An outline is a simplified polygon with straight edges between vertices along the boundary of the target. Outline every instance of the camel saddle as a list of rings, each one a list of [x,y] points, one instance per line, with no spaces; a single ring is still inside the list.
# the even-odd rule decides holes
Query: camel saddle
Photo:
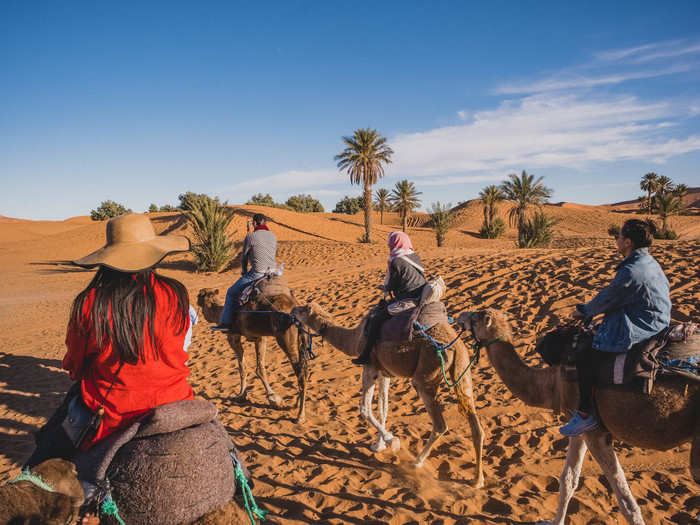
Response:
[[[413,330],[414,322],[418,322],[424,329],[428,329],[440,323],[448,323],[448,316],[444,304],[440,301],[436,301],[425,304],[419,305],[417,301],[402,300],[389,305],[389,312],[392,317],[383,323],[379,340],[381,342],[398,342],[411,341],[413,338]],[[393,305],[398,305],[392,310]]]
[[[656,335],[631,347],[627,352],[602,352],[597,378],[597,386],[624,385],[641,385],[642,392],[650,394],[657,376],[681,375],[692,381],[700,382],[700,336],[694,323],[683,323],[670,327]],[[567,325],[559,327],[545,336],[536,346],[536,350],[548,365],[563,365],[566,379],[570,381],[577,381],[576,356],[579,352],[588,352],[592,350],[594,332],[580,327]]]
[[[287,282],[283,276],[272,273],[268,273],[261,278],[248,285],[241,293],[238,301],[240,305],[244,305],[251,299],[257,296],[272,297],[282,295],[292,295]]]
[[[233,497],[235,490],[234,458],[248,475],[240,456],[222,424],[217,420],[217,408],[207,401],[192,399],[159,406],[128,427],[109,436],[75,458],[79,478],[86,492],[86,501],[98,502],[110,493],[124,521],[130,525],[173,525],[191,522],[227,504]],[[113,523],[112,518],[104,515],[101,523]]]

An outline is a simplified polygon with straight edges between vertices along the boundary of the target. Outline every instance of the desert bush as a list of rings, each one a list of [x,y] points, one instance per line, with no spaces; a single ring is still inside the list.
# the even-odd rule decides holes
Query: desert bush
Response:
[[[148,209],[148,213],[152,213],[160,211],[159,210],[158,206],[154,203],[151,203]]]
[[[250,198],[245,204],[250,205],[267,206],[274,207],[276,204],[273,199],[269,193],[264,195],[261,193],[257,193]]]
[[[521,248],[527,248],[544,247],[549,246],[553,238],[554,231],[554,227],[559,221],[548,216],[540,210],[535,213],[532,217],[524,220],[519,231],[518,238],[518,246]]]
[[[443,206],[438,200],[437,204],[432,204],[430,216],[431,218],[431,225],[436,237],[437,246],[442,247],[445,237],[451,226],[454,218],[451,212],[451,203]]]
[[[654,239],[667,240],[674,240],[678,239],[678,235],[676,231],[671,229],[662,229],[654,235]]]
[[[301,194],[292,196],[286,201],[286,205],[290,207],[294,211],[302,213],[319,212],[324,212],[324,209],[321,203],[310,195],[306,194]]]
[[[607,230],[607,232],[610,236],[615,237],[619,235],[621,227],[617,224],[610,224]]]
[[[363,209],[363,205],[364,199],[362,196],[356,197],[350,197],[346,195],[341,201],[337,202],[333,213],[353,214],[357,213]]]
[[[494,218],[488,226],[483,222],[479,233],[481,237],[490,239],[494,239],[499,237],[503,235],[505,231],[506,227],[505,221],[500,218]]]
[[[168,204],[161,206],[159,210],[161,212],[168,212],[181,211],[178,207]]]
[[[230,260],[233,243],[226,231],[234,216],[230,213],[216,199],[201,199],[194,204],[194,208],[185,212],[188,221],[192,227],[194,238],[192,249],[197,267],[201,271],[211,272],[217,271]]]
[[[179,208],[184,211],[189,211],[195,209],[201,203],[211,201],[220,202],[218,197],[212,199],[212,198],[205,194],[198,194],[188,191],[183,194],[180,194],[178,197],[180,204]]]
[[[101,221],[129,213],[132,213],[132,210],[119,203],[109,200],[101,202],[100,206],[90,212],[91,219],[97,221]]]

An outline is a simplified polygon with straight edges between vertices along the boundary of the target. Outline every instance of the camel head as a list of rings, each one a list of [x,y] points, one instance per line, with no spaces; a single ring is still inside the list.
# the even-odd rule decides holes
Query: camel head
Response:
[[[219,304],[216,299],[219,293],[219,289],[209,288],[204,288],[199,291],[197,298],[197,305],[201,308],[210,308]]]
[[[509,322],[506,313],[493,309],[487,309],[480,311],[470,311],[462,312],[457,318],[456,322],[466,330],[471,332],[481,342],[490,341],[503,336],[506,340],[510,340],[512,336]]]
[[[314,330],[318,330],[323,324],[334,324],[333,319],[323,310],[321,306],[314,302],[312,302],[306,305],[294,307],[291,311],[291,314],[299,320],[303,324]]]
[[[84,500],[84,494],[83,489],[77,477],[77,472],[74,464],[66,460],[57,458],[48,460],[36,466],[32,469],[32,473],[37,475],[57,492],[68,496],[73,504],[75,516],[77,517],[78,511]]]

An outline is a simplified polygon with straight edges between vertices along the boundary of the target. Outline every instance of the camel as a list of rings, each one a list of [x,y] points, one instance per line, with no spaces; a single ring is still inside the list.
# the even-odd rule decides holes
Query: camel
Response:
[[[274,392],[268,381],[266,367],[267,336],[275,337],[276,341],[285,353],[291,364],[298,381],[299,393],[297,404],[298,410],[295,423],[303,423],[305,419],[306,391],[308,375],[308,359],[304,348],[304,336],[292,322],[289,316],[271,313],[239,313],[235,315],[232,329],[226,333],[229,344],[233,349],[239,364],[240,390],[235,399],[242,401],[246,399],[247,391],[247,377],[244,360],[242,337],[254,342],[256,351],[256,374],[263,384],[268,400],[273,407],[281,406],[281,397]],[[219,289],[205,288],[198,292],[197,302],[206,320],[211,323],[218,323],[224,306],[217,301]],[[272,309],[287,313],[298,303],[291,295],[277,295],[259,300],[252,297],[243,309],[268,311]]]
[[[378,431],[377,441],[369,447],[374,451],[382,451],[389,445],[394,452],[400,449],[400,440],[385,428],[388,410],[388,393],[390,378],[394,376],[410,378],[413,386],[423,402],[432,422],[432,430],[427,442],[413,464],[417,467],[421,467],[435,444],[448,430],[437,395],[442,378],[440,361],[433,346],[426,339],[416,338],[412,341],[400,343],[384,342],[378,344],[372,353],[371,364],[363,366],[362,384],[361,416],[372,424]],[[369,317],[364,318],[356,328],[346,328],[336,325],[331,316],[315,303],[292,308],[292,314],[303,324],[322,335],[324,339],[347,356],[358,357],[365,342],[364,328]],[[483,487],[484,481],[482,465],[482,454],[484,433],[476,413],[470,372],[467,372],[455,388],[460,410],[470,424],[475,451],[476,475],[474,485],[478,488]],[[453,382],[467,367],[469,362],[469,351],[458,338],[454,345],[445,352],[445,368],[451,372]],[[428,334],[436,340],[445,344],[456,338],[456,334],[449,324],[441,323],[428,330]],[[377,382],[379,384],[378,421],[372,413],[372,399]]]
[[[650,396],[621,386],[596,388],[596,399],[598,414],[603,426],[579,436],[570,437],[565,467],[561,475],[558,511],[553,520],[540,523],[563,525],[569,503],[577,486],[587,448],[600,466],[614,491],[621,511],[630,524],[643,525],[644,521],[639,507],[628,485],[613,448],[613,438],[634,446],[666,451],[692,439],[691,472],[695,481],[700,483],[700,384],[678,377],[658,377]],[[528,405],[559,411],[573,411],[578,406],[578,388],[575,382],[566,381],[563,367],[559,365],[544,368],[528,367],[515,352],[509,323],[505,313],[492,309],[477,312],[462,312],[456,322],[472,332],[477,341],[484,342],[489,358],[497,373],[512,393]]]

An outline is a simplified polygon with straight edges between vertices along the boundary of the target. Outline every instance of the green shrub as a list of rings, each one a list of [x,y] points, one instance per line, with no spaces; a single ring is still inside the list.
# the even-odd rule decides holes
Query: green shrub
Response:
[[[503,235],[506,229],[506,225],[503,219],[499,218],[494,218],[488,227],[483,223],[479,233],[481,237],[485,238],[494,239],[499,237]]]
[[[346,195],[342,200],[337,203],[333,212],[335,213],[354,214],[364,209],[363,206],[364,198],[361,196],[353,198]]]
[[[178,207],[168,204],[161,206],[159,210],[161,212],[168,212],[181,211]]]
[[[431,226],[436,236],[437,247],[442,247],[445,237],[451,226],[454,218],[451,212],[451,203],[443,206],[438,200],[437,204],[432,204],[430,216],[431,218]]]
[[[549,246],[553,238],[554,231],[553,228],[560,221],[550,218],[541,211],[537,211],[532,218],[527,219],[523,222],[518,234],[518,246],[521,248],[526,248],[545,247]]]
[[[187,192],[178,196],[180,203],[179,208],[184,211],[189,211],[194,209],[201,203],[210,201],[214,201],[219,203],[219,198],[217,197],[213,199],[205,194],[198,194],[188,191]]]
[[[129,213],[132,213],[132,210],[127,208],[121,204],[110,200],[107,200],[102,202],[98,208],[90,212],[91,219],[97,221],[101,221]]]
[[[294,211],[302,213],[317,212],[324,212],[324,209],[321,203],[310,195],[306,194],[301,194],[292,196],[286,201],[286,205]]]
[[[154,203],[151,203],[148,210],[148,213],[152,213],[160,211],[159,210],[158,206]]]
[[[195,261],[199,270],[209,272],[217,271],[230,260],[233,243],[226,231],[234,216],[232,213],[228,213],[226,208],[214,199],[205,200],[201,199],[194,204],[194,208],[185,212],[188,221],[192,227],[194,235],[192,250],[195,256]]]
[[[607,231],[608,234],[613,237],[617,237],[619,235],[621,227],[619,225],[615,224],[610,224]]]
[[[667,229],[665,230],[661,229],[654,234],[654,239],[667,240],[675,240],[679,237],[675,230]]]
[[[273,199],[269,193],[264,195],[261,192],[252,196],[246,203],[248,205],[268,206],[272,207],[277,206]]]

